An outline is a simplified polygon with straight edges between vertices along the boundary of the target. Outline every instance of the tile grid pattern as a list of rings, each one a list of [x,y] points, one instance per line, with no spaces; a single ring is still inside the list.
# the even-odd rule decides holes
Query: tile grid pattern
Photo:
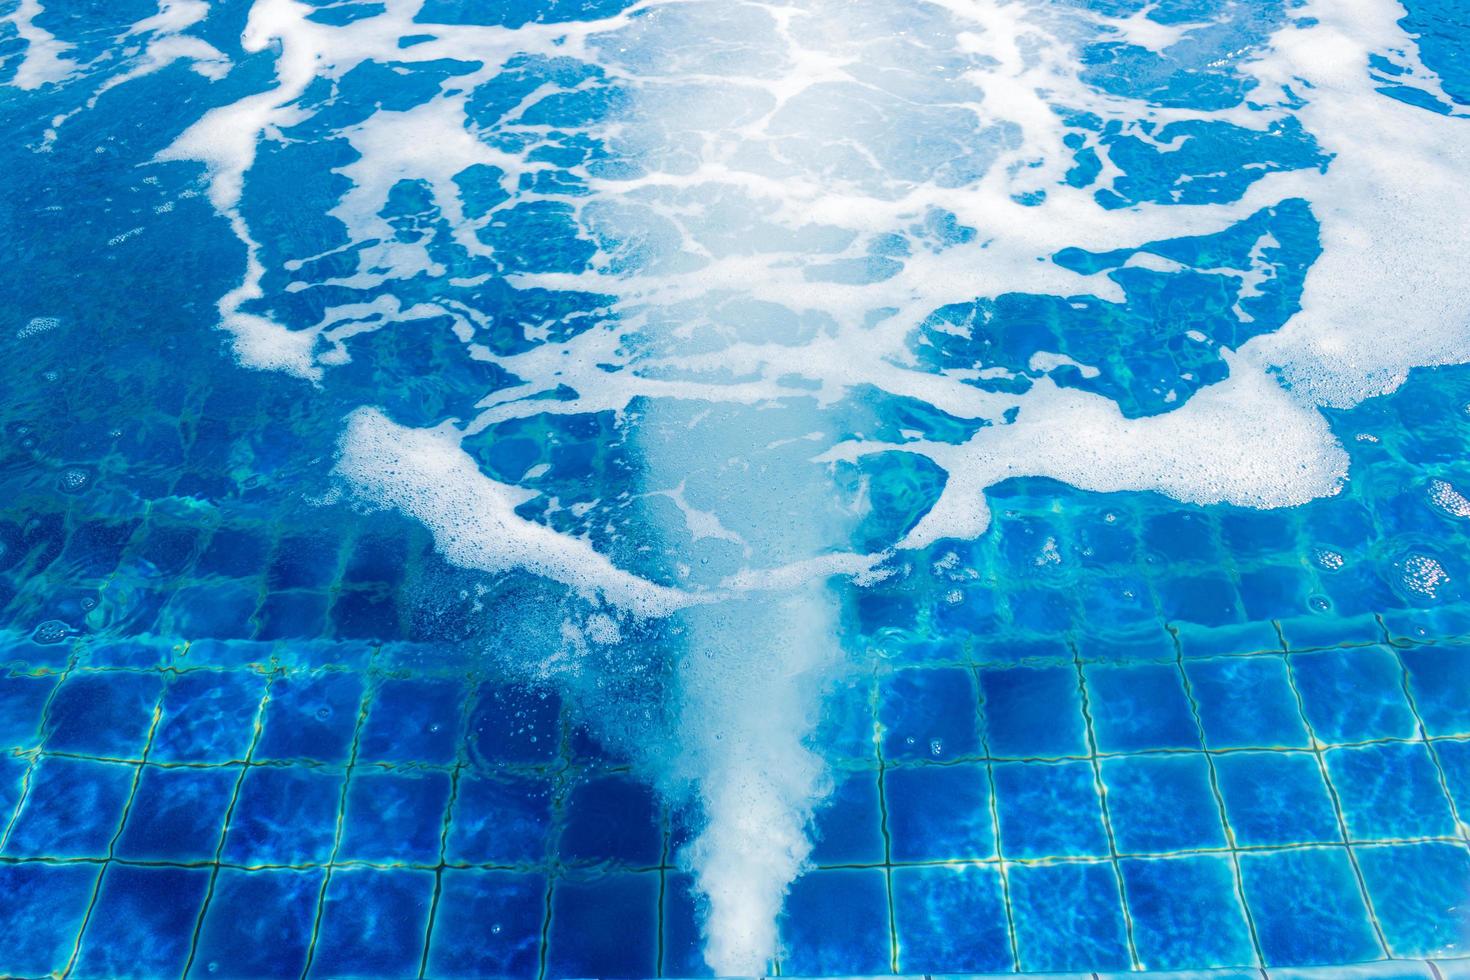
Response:
[[[468,750],[477,713],[464,676],[456,680],[454,757],[438,763],[379,760],[361,755],[381,685],[417,675],[370,656],[366,683],[349,704],[350,734],[343,766],[324,759],[258,757],[263,735],[281,729],[271,710],[279,686],[357,672],[332,668],[307,670],[276,663],[230,668],[190,665],[186,646],[171,665],[150,670],[93,664],[79,646],[60,671],[11,671],[27,681],[55,680],[40,707],[32,744],[10,746],[7,755],[24,766],[0,844],[0,870],[34,866],[95,868],[57,970],[85,977],[94,920],[102,922],[106,879],[114,868],[207,873],[176,971],[200,972],[210,963],[201,950],[221,874],[314,873],[300,974],[310,972],[332,924],[333,878],[355,872],[407,872],[428,875],[410,971],[426,976],[449,974],[431,959],[436,929],[447,904],[446,878],[459,874],[529,874],[538,877],[535,956],[532,973],[561,976],[590,952],[556,928],[564,890],[598,878],[651,879],[641,894],[652,907],[633,913],[631,928],[646,927],[647,972],[679,976],[698,969],[681,873],[674,860],[676,830],[669,815],[652,813],[657,848],[651,860],[625,860],[614,846],[602,860],[558,856],[555,837],[565,831],[574,794],[591,779],[619,776],[621,767],[578,759],[569,717],[559,707],[555,719],[556,752],[536,760],[494,764],[500,775],[550,776],[545,858],[531,863],[450,859],[462,783],[487,767]],[[1126,957],[1117,968],[1154,966],[1134,938],[1134,902],[1125,868],[1130,862],[1224,857],[1230,866],[1229,884],[1249,937],[1251,967],[1287,965],[1264,949],[1242,863],[1256,857],[1337,851],[1347,857],[1375,942],[1370,958],[1411,958],[1425,950],[1397,948],[1374,907],[1374,886],[1357,861],[1360,852],[1428,844],[1468,847],[1467,832],[1442,750],[1470,746],[1470,733],[1435,735],[1418,705],[1406,651],[1430,649],[1428,644],[1388,643],[1387,633],[1377,651],[1388,651],[1414,728],[1412,736],[1329,738],[1314,728],[1295,659],[1341,648],[1289,648],[1251,656],[1283,662],[1296,716],[1308,737],[1307,747],[1215,744],[1189,675],[1191,664],[1251,660],[1247,656],[1188,659],[1179,645],[1173,665],[1199,746],[1113,750],[1099,744],[1091,698],[1109,695],[1091,689],[1089,670],[1105,666],[1069,651],[1085,733],[1085,752],[1016,756],[993,745],[983,688],[987,672],[1011,670],[975,660],[965,668],[973,687],[974,751],[940,759],[903,757],[901,728],[887,724],[884,688],[895,677],[935,669],[877,664],[864,685],[871,759],[849,758],[843,768],[872,774],[882,850],[871,860],[818,860],[807,882],[831,873],[881,873],[883,899],[881,961],[852,960],[852,965],[912,973],[926,968],[907,954],[916,929],[912,903],[899,895],[895,877],[940,869],[991,868],[999,886],[1001,969],[1078,969],[1036,956],[1021,935],[1012,877],[1019,870],[1070,866],[1106,868],[1124,924]],[[1241,842],[1221,783],[1219,761],[1269,753],[1311,757],[1330,798],[1336,841]],[[1110,783],[1108,767],[1141,759],[1203,760],[1208,774],[1209,807],[1218,813],[1224,836],[1220,843],[1178,848],[1132,847],[1119,840],[1111,808],[1127,800]],[[1332,753],[1418,746],[1429,754],[1435,789],[1454,816],[1453,832],[1396,835],[1356,832],[1329,759]],[[336,779],[330,846],[322,859],[245,860],[227,850],[249,775],[258,770],[319,771]],[[1010,853],[999,768],[1086,766],[1107,842],[1101,853]],[[140,789],[154,771],[202,773],[234,770],[208,860],[161,859],[120,854],[118,846],[141,804]],[[969,767],[984,775],[983,823],[990,839],[985,856],[926,858],[894,849],[905,828],[890,821],[897,776]],[[30,853],[16,839],[49,761],[128,770],[123,800],[96,851],[71,854]],[[421,861],[356,856],[343,850],[355,812],[352,789],[364,774],[430,774],[444,778],[448,790],[435,819],[434,853]],[[194,762],[156,757],[156,739],[168,717],[170,688],[192,675],[224,676],[231,673],[254,677],[262,686],[249,708],[249,739],[240,755]],[[64,699],[68,684],[156,677],[157,693],[138,702],[139,740],[136,751],[88,752],[53,743],[50,736],[67,729],[74,699]],[[778,968],[793,975],[817,972],[800,940],[799,919],[820,910],[802,900],[800,881],[787,922],[788,957]],[[1470,648],[1440,644],[1445,655],[1470,656]]]

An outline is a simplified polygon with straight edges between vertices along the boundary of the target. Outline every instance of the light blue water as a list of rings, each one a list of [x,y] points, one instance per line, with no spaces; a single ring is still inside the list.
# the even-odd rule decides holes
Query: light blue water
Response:
[[[1470,648],[1469,299],[1460,247],[1470,210],[1470,23],[1450,2],[615,0],[296,2],[10,0],[0,4],[0,364],[7,378],[0,469],[0,971],[26,975],[633,975],[1101,971],[1314,966],[1463,956],[1470,896]]]

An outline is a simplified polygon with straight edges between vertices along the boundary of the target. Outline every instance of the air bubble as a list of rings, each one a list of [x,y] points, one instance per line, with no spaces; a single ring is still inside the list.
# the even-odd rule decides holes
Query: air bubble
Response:
[[[81,493],[91,485],[93,478],[91,472],[83,467],[67,467],[62,473],[58,482],[59,488],[63,493],[74,494]]]
[[[68,625],[58,620],[48,620],[40,624],[35,628],[32,638],[35,643],[48,645],[58,643],[66,639],[71,631]]]

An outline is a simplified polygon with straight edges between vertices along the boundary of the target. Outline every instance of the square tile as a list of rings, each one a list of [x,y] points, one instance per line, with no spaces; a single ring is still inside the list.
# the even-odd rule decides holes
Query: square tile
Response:
[[[1329,750],[1325,755],[1329,778],[1337,792],[1350,838],[1359,841],[1455,835],[1456,824],[1427,747],[1422,743],[1385,743],[1360,747]]]
[[[983,702],[982,711],[987,749],[992,757],[1030,758],[1072,756],[1087,756],[1089,752],[1082,709],[1080,684],[1075,667],[1069,664],[1064,666],[1030,668],[1024,667],[984,670],[979,673]]]
[[[1193,576],[1179,576],[1162,579],[1155,583],[1164,617],[1170,622],[1183,621],[1205,626],[1218,626],[1242,622],[1244,618],[1237,589],[1227,575],[1215,573]]]
[[[83,918],[89,906],[100,868],[93,864],[62,864],[23,862],[0,864],[0,935],[5,936],[4,960],[0,966],[7,974],[19,976],[40,976],[59,975],[67,965]]]
[[[19,809],[3,851],[9,857],[106,857],[132,789],[137,765],[48,757],[41,760],[31,772],[29,790]]]
[[[324,870],[244,870],[221,868],[199,934],[194,970],[218,978],[298,977],[305,966]]]
[[[1225,839],[1218,808],[1210,782],[1209,764],[1203,753],[1130,757],[1104,759],[1101,764],[1102,779],[1107,791],[1107,807],[1119,853],[1147,854],[1225,846]]]
[[[482,768],[493,769],[504,763],[540,763],[553,761],[560,749],[560,700],[550,693],[517,686],[486,684],[476,690],[469,723],[468,744],[471,759]]]
[[[309,639],[321,636],[326,627],[326,615],[329,596],[325,593],[310,591],[270,592],[262,601],[254,616],[258,624],[253,637],[262,640]]]
[[[1426,843],[1405,845],[1359,847],[1355,853],[1376,914],[1392,955],[1400,957],[1464,956],[1466,937],[1470,934],[1470,853],[1463,844]]]
[[[435,885],[435,875],[429,871],[338,868],[332,874],[327,886],[309,975],[321,977],[360,976],[415,976],[418,971],[424,947],[429,910]]]
[[[115,856],[123,859],[180,863],[214,860],[224,829],[225,815],[241,772],[240,767],[200,769],[190,768],[162,768],[148,764],[143,769],[122,833],[116,845]]]
[[[657,967],[659,876],[656,872],[606,874],[588,878],[558,880],[553,887],[551,920],[547,941],[546,974],[569,977],[613,976],[630,977],[653,977]],[[610,908],[619,910],[616,916],[607,915]]]
[[[983,859],[996,856],[990,804],[990,785],[986,767],[976,764],[921,765],[910,768],[887,769],[884,774],[884,794],[891,859],[895,861],[953,860]]]
[[[559,856],[565,862],[613,862],[632,867],[651,867],[660,864],[663,842],[658,806],[651,789],[647,785],[628,776],[615,775],[589,780],[574,786],[567,800],[565,823],[559,843]]]
[[[29,760],[23,757],[5,754],[0,754],[0,835],[9,826],[17,805],[20,801],[25,787],[25,777],[30,768]]]
[[[1092,764],[1084,762],[1052,763],[1031,762],[1027,763],[997,763],[993,768],[1002,853],[1009,859],[1063,856],[1102,856],[1110,853]]]
[[[1266,967],[1351,963],[1380,958],[1383,954],[1374,936],[1365,906],[1345,847],[1242,853],[1239,858],[1244,892],[1255,922]]]
[[[552,783],[544,779],[507,777],[493,779],[464,772],[459,779],[446,846],[445,860],[449,863],[523,865],[544,863],[547,856],[547,841],[551,820]]]
[[[84,934],[75,972],[81,976],[134,977],[156,977],[181,974],[189,953],[195,922],[209,884],[210,872],[207,868],[140,867],[110,863],[103,875],[96,903]]]
[[[884,859],[884,843],[880,827],[880,809],[878,791],[879,774],[874,770],[835,774],[834,791],[818,809],[814,818],[813,849],[809,859],[816,864],[860,864],[881,863]]]
[[[507,776],[496,779],[470,774],[460,773],[459,787],[454,794],[454,809],[445,846],[444,860],[453,864],[544,864],[547,853],[547,838],[551,824],[551,784],[548,780]]]
[[[1416,735],[1416,725],[1404,694],[1402,669],[1394,653],[1381,646],[1292,655],[1290,662],[1307,720],[1317,738],[1324,743],[1334,744],[1390,737],[1410,738]]]
[[[892,873],[893,902],[898,948],[898,970],[903,974],[1009,972],[1014,966],[1000,875],[997,867],[978,864],[914,868],[896,868]]]
[[[14,747],[29,748],[40,742],[42,735],[41,727],[42,713],[47,699],[56,686],[58,679],[56,675],[23,675],[0,676],[0,752]]]
[[[1185,667],[1207,744],[1212,749],[1256,747],[1307,747],[1310,743],[1282,655],[1263,655],[1188,661]]]
[[[460,711],[466,692],[458,681],[389,679],[382,682],[375,693],[372,705],[363,727],[358,758],[360,762],[415,762],[445,764],[453,763],[459,739]]]
[[[356,767],[350,777],[338,860],[390,863],[434,864],[438,862],[450,789],[450,776],[444,771],[396,772],[378,772]]]
[[[1045,865],[1012,865],[1008,873],[1020,968],[1021,972],[1074,971],[1099,969],[1128,969],[1130,965],[1119,887],[1112,864],[1107,862],[1076,862]]]
[[[47,750],[110,758],[136,759],[142,756],[163,683],[160,674],[109,671],[89,674],[73,673],[57,688],[46,718],[45,741]]]
[[[941,761],[967,756],[978,756],[980,751],[978,702],[971,670],[964,668],[904,669],[882,680],[880,691],[879,720],[883,728],[883,754],[886,761],[921,759]]]
[[[1084,668],[1090,714],[1098,752],[1127,752],[1148,749],[1200,747],[1198,731],[1184,691],[1177,665],[1145,664],[1131,666],[1089,665]]]
[[[160,762],[203,762],[216,763],[244,759],[254,738],[254,727],[265,690],[265,677],[251,670],[228,671],[200,670],[179,674],[164,691],[161,715],[150,750],[149,760]]]
[[[780,925],[783,973],[795,976],[838,976],[867,975],[890,972],[890,960],[887,888],[882,870],[812,870],[793,882],[784,907]]]
[[[512,872],[447,869],[443,872],[440,893],[429,948],[426,976],[463,978],[534,976],[538,971],[547,886],[543,875]]]
[[[300,864],[323,863],[332,856],[344,776],[340,770],[314,769],[299,767],[251,766],[244,776],[226,837],[223,860],[241,864]]]
[[[1341,841],[1341,833],[1331,799],[1316,756],[1303,752],[1234,752],[1214,756],[1217,780],[1229,824],[1238,845],[1247,847],[1310,843],[1336,843]]]
[[[362,676],[354,672],[328,671],[312,675],[302,674],[278,678],[272,686],[262,731],[255,753],[255,760],[280,760],[305,759],[328,763],[344,763],[348,760],[363,694]]]
[[[1470,734],[1470,707],[1464,694],[1470,687],[1470,646],[1422,646],[1398,651],[1408,673],[1415,706],[1428,734],[1434,736]]]
[[[1229,856],[1204,855],[1153,859],[1128,859],[1120,862],[1139,960],[1146,970],[1211,968],[1254,965],[1255,955],[1244,912],[1237,895],[1234,869]]]

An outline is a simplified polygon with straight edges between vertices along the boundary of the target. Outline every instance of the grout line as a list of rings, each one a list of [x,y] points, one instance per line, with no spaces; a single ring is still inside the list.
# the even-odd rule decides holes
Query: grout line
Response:
[[[1099,800],[1102,819],[1119,896],[1124,921],[1126,942],[1132,970],[1137,971],[1143,969],[1136,948],[1132,915],[1129,907],[1107,800],[1106,787],[1102,779],[1100,762],[1097,756],[1095,735],[1083,668],[1080,658],[1074,660],[1081,698],[1081,704],[1087,740],[1092,754],[1091,764],[1094,776],[1094,788]]]
[[[1390,646],[1400,667],[1401,681],[1404,695],[1420,736],[1419,741],[1423,742],[1434,769],[1441,792],[1447,803],[1458,834],[1470,847],[1470,838],[1467,838],[1467,826],[1461,816],[1460,809],[1449,787],[1448,781],[1436,745],[1430,738],[1412,690],[1410,673],[1399,648]]]
[[[1341,837],[1377,942],[1385,957],[1389,956],[1387,943],[1358,861],[1348,829],[1337,789],[1333,783],[1326,765],[1324,752],[1305,711],[1304,702],[1297,684],[1293,662],[1293,653],[1288,650],[1283,654],[1287,667],[1288,683],[1296,700],[1299,716],[1307,731],[1313,752],[1330,799]],[[1283,634],[1283,647],[1287,646]]]
[[[250,744],[243,762],[237,775],[231,797],[224,814],[216,847],[212,870],[203,901],[197,914],[191,938],[189,952],[181,976],[187,976],[196,957],[204,920],[213,896],[220,870],[225,843],[244,780],[262,733],[265,714],[271,699],[271,690],[282,669],[278,668],[267,675],[260,700],[257,705]]]
[[[61,973],[62,978],[69,977],[75,968],[82,949],[83,940],[93,915],[100,893],[101,886],[113,857],[117,843],[125,828],[142,777],[143,767],[140,763],[135,767],[127,801],[124,805],[113,834],[109,840],[106,857],[97,875],[89,902],[78,929],[70,956]],[[167,687],[162,687],[154,704],[143,752],[145,761],[150,752],[155,734],[162,716],[162,703]]]
[[[464,696],[461,700],[456,728],[456,760],[450,772],[450,789],[446,803],[441,829],[437,865],[434,869],[435,883],[425,927],[424,942],[419,965],[418,977],[423,978],[426,974],[431,944],[441,897],[444,871],[447,866],[447,845],[459,792],[459,787],[463,772],[468,765],[466,748],[469,740],[469,726],[472,715],[473,689],[467,680]]]
[[[335,869],[344,834],[345,814],[363,729],[378,682],[371,678],[371,659],[376,656],[376,649],[369,661],[369,670],[364,672],[370,681],[364,686],[340,794],[332,850],[320,888],[306,957],[301,975],[303,979],[308,976],[315,958],[321,925],[324,914],[327,891]]]
[[[1212,756],[1206,750],[1204,757],[1206,761],[1210,786],[1219,814],[1227,845],[1230,852],[1234,888],[1244,916],[1257,966],[1263,968],[1266,961],[1261,945],[1255,917],[1245,895],[1239,852],[1236,847],[1236,841],[1219,785],[1217,770]],[[1179,636],[1175,633],[1176,646],[1180,652],[1178,667],[1184,691],[1196,728],[1202,748],[1208,748],[1207,735],[1184,663],[1181,647],[1177,647]]]
[[[882,744],[882,730],[878,720],[879,686],[876,680],[876,666],[870,694],[870,703],[872,707],[874,751],[878,767],[878,781],[879,829],[883,844],[883,862],[881,866],[884,877],[888,931],[889,969],[891,974],[898,975],[899,950],[892,882],[892,849],[888,823],[889,818],[886,795],[886,766]]]
[[[977,701],[977,711],[980,722],[980,736],[986,759],[985,766],[989,792],[988,799],[992,832],[1006,918],[1007,935],[1013,971],[1017,973],[1021,970],[1007,864],[1003,851],[998,810],[997,790],[988,739],[988,727],[984,710],[985,701],[979,669],[974,667],[973,672]]]

